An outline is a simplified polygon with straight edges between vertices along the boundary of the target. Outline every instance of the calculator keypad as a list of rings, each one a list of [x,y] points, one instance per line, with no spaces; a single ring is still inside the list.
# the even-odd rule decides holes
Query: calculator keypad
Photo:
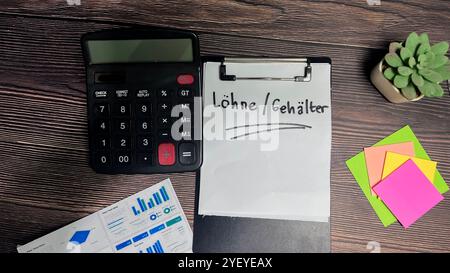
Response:
[[[196,89],[194,76],[190,74],[182,74],[173,77],[174,81],[166,86],[153,87],[149,84],[133,83],[123,88],[92,85],[90,109],[91,161],[95,170],[110,173],[135,173],[172,172],[188,170],[190,165],[194,171],[198,166],[200,142],[193,140],[192,131],[193,123],[191,117],[184,117],[179,121],[189,129],[179,132],[183,139],[174,138],[171,134],[172,124],[180,118],[171,116],[173,107],[180,106],[182,110],[187,109],[193,113],[194,98]]]

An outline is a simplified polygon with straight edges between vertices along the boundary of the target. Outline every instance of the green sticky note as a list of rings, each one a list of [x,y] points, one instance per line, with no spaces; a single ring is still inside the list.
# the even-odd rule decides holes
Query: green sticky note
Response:
[[[381,200],[371,194],[371,192],[365,159],[364,152],[360,152],[360,153],[346,161],[347,166],[353,175],[358,184],[383,224],[386,227],[397,221],[396,218],[384,204]],[[375,144],[374,146],[378,146],[406,142],[413,142],[416,156],[417,157],[422,159],[431,160],[409,126],[407,125],[394,133]],[[440,174],[437,170],[433,181],[435,186],[442,195],[450,189]]]

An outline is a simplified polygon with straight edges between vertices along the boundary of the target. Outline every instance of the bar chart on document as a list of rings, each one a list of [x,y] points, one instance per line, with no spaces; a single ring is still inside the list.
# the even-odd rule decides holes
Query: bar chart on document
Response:
[[[150,197],[146,200],[142,198],[138,197],[136,201],[137,201],[137,206],[133,206],[131,207],[133,212],[135,216],[137,216],[142,212],[144,212],[155,207],[160,205],[164,202],[169,201],[169,197],[166,190],[164,186],[157,192],[153,193],[151,197]],[[164,212],[169,213],[170,209],[165,207]],[[153,220],[156,219],[155,217]]]
[[[110,252],[133,253],[150,253],[155,254],[176,252],[181,253],[192,252],[192,231],[169,179],[161,182],[73,223],[23,246],[18,247],[18,252]]]
[[[114,205],[99,212],[108,236],[113,242],[115,252],[163,253],[168,252],[190,252],[192,247],[191,235],[191,231],[187,221],[183,221],[184,215],[173,190],[170,184],[165,183],[161,183],[136,194]]]

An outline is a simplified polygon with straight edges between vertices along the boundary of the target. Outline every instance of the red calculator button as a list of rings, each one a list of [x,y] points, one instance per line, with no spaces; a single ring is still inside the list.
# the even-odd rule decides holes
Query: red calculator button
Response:
[[[190,85],[194,83],[194,76],[189,74],[182,74],[177,76],[177,83],[181,85]]]
[[[175,147],[173,143],[160,143],[158,147],[158,157],[159,165],[171,165],[175,164]]]

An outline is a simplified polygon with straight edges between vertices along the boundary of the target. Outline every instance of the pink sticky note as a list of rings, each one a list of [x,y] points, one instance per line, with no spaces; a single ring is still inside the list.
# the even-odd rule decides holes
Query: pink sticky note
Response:
[[[393,144],[381,146],[377,146],[365,148],[364,150],[369,180],[371,190],[377,183],[381,181],[384,164],[385,156],[387,151],[409,156],[415,156],[414,147],[413,142],[405,142],[403,143]],[[374,191],[372,189],[372,195],[376,195]]]
[[[373,189],[390,210],[404,227],[407,228],[443,199],[444,198],[434,186],[429,181],[412,160],[409,160],[402,165],[374,187]]]

